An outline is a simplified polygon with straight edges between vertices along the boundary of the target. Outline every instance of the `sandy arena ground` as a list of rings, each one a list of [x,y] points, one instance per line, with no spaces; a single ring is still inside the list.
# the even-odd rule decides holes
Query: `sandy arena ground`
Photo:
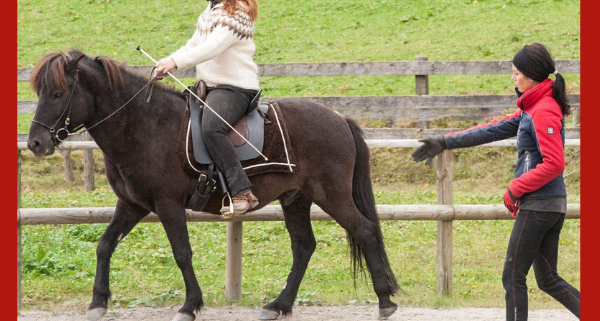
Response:
[[[491,308],[470,308],[448,309],[416,308],[401,308],[388,320],[410,321],[505,321],[505,309]],[[300,306],[294,307],[294,315],[290,318],[284,320],[302,320],[306,321],[337,320],[352,321],[377,320],[377,306],[367,306],[309,307]],[[117,309],[109,311],[102,321],[129,321],[150,320],[170,321],[176,313],[177,307],[153,308],[142,308]],[[206,307],[195,320],[256,320],[261,308],[235,307],[220,307],[214,308]],[[79,312],[64,312],[56,313],[40,311],[24,311],[18,317],[18,321],[85,321],[84,315]],[[579,320],[566,310],[535,310],[529,312],[529,321],[572,321]]]

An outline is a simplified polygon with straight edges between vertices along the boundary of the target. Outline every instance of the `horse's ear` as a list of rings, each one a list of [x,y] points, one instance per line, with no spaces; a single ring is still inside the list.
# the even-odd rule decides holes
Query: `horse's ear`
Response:
[[[82,59],[86,57],[86,55],[82,53],[77,53],[74,57],[68,56],[72,59],[70,59],[66,68],[66,73],[69,74],[73,74],[79,67],[81,63]]]

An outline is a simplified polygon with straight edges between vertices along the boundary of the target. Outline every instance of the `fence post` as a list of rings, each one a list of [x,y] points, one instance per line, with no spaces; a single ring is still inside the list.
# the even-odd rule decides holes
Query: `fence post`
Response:
[[[227,301],[236,301],[241,298],[242,278],[242,253],[243,231],[243,222],[227,222],[227,234],[226,263],[226,276],[225,293]]]
[[[18,311],[22,309],[21,294],[21,226],[18,221],[17,228],[17,279],[18,285],[17,284],[18,307]],[[21,208],[21,171],[22,157],[21,152],[22,151],[18,150],[18,168],[17,172],[18,178],[17,183],[18,187],[17,200],[17,209]]]
[[[84,186],[85,192],[87,192],[95,190],[95,179],[94,175],[95,167],[94,152],[92,149],[83,151],[84,171]],[[93,141],[93,140],[87,131],[81,135],[83,135],[84,140]]]
[[[63,158],[63,163],[65,170],[65,180],[69,182],[70,182],[74,181],[73,168],[71,157],[71,151],[69,150],[61,150],[59,151]]]
[[[451,296],[452,292],[452,221],[437,221],[437,295]],[[434,166],[437,173],[437,204],[442,205],[452,205],[452,186],[454,154],[451,150],[445,150],[442,154],[438,155],[434,161]]]
[[[573,109],[573,127],[576,128],[580,127],[580,110],[578,107],[577,109]]]
[[[429,95],[429,90],[428,75],[415,75],[415,91],[416,95]],[[417,126],[420,128],[429,128],[429,121],[425,120],[425,121],[420,120],[420,117],[418,117]],[[415,57],[415,61],[419,62],[422,61],[428,61],[428,57],[423,55],[419,55]],[[420,114],[420,112],[417,113]]]

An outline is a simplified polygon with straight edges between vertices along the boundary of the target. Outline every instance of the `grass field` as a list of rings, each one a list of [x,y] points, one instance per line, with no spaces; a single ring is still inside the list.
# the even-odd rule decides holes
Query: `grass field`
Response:
[[[407,1],[310,0],[304,1],[259,0],[260,16],[256,26],[256,62],[413,61],[416,55],[427,55],[430,60],[508,60],[525,44],[537,41],[547,45],[555,59],[579,59],[579,1],[553,0]],[[134,65],[149,65],[149,61],[135,50],[138,44],[157,58],[165,56],[183,44],[191,34],[198,14],[205,6],[205,1],[114,0],[62,1],[18,0],[18,67],[32,67],[45,53],[77,47],[90,55],[104,55]],[[507,241],[512,225],[512,221],[460,221],[454,223],[453,272],[454,295],[450,298],[437,297],[435,289],[436,222],[420,221],[381,222],[391,263],[404,292],[395,299],[406,306],[452,306],[503,307],[501,273]],[[25,309],[83,309],[90,299],[95,269],[95,246],[105,224],[61,226],[27,226],[23,228],[23,288]],[[157,224],[141,224],[119,246],[113,257],[111,273],[112,305],[125,306],[182,304],[184,289],[182,279],[161,226]],[[377,300],[369,282],[358,282],[354,290],[344,230],[332,222],[314,222],[318,245],[298,295],[298,304],[352,304],[371,303]],[[282,287],[291,264],[290,242],[283,223],[252,222],[244,224],[243,298],[237,305],[261,305],[274,298]],[[97,151],[96,192],[83,193],[81,152],[74,152],[76,182],[64,182],[61,157],[37,158],[24,151],[23,184],[23,207],[114,206],[115,198],[103,174],[100,155]],[[515,148],[481,148],[458,151],[454,177],[454,204],[500,204],[502,194],[512,176]],[[372,173],[378,204],[432,204],[436,203],[435,172],[421,164],[413,164],[409,157],[411,149],[372,149]],[[359,77],[264,77],[259,80],[266,96],[414,95],[414,76],[363,76]],[[207,305],[227,305],[223,290],[225,270],[225,225],[218,223],[193,223],[188,226],[194,253],[194,265]],[[511,94],[514,86],[507,75],[430,76],[430,93],[435,95],[458,94]],[[579,219],[565,222],[560,248],[559,270],[565,279],[579,287]],[[579,148],[566,148],[568,203],[579,203]],[[530,276],[530,306],[534,308],[556,308],[561,307],[537,288]],[[36,100],[27,84],[21,82],[18,89],[18,100]],[[569,93],[579,93],[579,75],[566,75]],[[18,133],[27,133],[32,115],[18,115]],[[471,125],[467,123],[442,121],[433,126],[452,127]],[[366,126],[381,127],[381,122],[362,123]]]

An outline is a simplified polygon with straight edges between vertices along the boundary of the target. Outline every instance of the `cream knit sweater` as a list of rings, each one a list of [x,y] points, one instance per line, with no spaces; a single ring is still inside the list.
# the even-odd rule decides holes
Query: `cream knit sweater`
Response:
[[[208,86],[219,85],[231,85],[247,89],[259,89],[257,65],[253,61],[255,50],[255,45],[253,41],[253,28],[254,24],[247,13],[239,10],[232,16],[221,9],[224,4],[220,3],[212,8],[209,5],[199,18],[192,38],[188,40],[186,44],[169,56],[173,59],[179,69],[185,69],[196,65],[196,77],[205,81]]]

